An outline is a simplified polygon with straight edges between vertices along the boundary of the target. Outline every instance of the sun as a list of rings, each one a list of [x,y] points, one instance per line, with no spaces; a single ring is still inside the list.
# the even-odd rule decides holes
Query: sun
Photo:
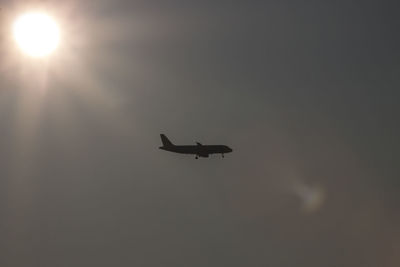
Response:
[[[13,26],[13,32],[16,42],[23,52],[33,57],[44,57],[52,53],[57,48],[60,38],[59,28],[56,22],[47,14],[38,12],[33,12],[31,13],[27,13],[22,15],[17,18]]]

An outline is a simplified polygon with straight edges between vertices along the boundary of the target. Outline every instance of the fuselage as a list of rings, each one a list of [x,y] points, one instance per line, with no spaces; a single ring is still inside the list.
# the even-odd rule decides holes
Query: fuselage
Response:
[[[225,145],[173,145],[171,146],[163,146],[159,147],[160,149],[172,152],[184,154],[193,154],[202,157],[208,157],[208,155],[213,154],[223,154],[232,152],[232,149]]]

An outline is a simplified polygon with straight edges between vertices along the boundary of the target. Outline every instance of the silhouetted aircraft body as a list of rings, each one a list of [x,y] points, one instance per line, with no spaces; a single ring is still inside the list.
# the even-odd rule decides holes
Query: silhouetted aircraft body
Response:
[[[163,146],[159,147],[160,149],[172,152],[184,154],[192,154],[196,156],[196,160],[199,157],[203,157],[207,158],[211,154],[221,154],[224,158],[224,154],[232,152],[232,149],[225,145],[203,145],[197,142],[195,143],[198,145],[174,145],[164,134],[160,134]]]

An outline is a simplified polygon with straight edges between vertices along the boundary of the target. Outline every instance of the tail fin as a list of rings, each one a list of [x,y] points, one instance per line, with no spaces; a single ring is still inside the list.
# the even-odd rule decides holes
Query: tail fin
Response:
[[[169,147],[173,146],[173,144],[164,134],[160,134],[163,146],[165,147]]]

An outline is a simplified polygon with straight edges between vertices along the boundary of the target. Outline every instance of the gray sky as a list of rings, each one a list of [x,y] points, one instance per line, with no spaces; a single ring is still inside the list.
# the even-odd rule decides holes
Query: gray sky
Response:
[[[399,127],[400,48],[398,3],[383,1],[224,1],[1,1],[3,9],[1,38],[0,91],[0,266],[7,266],[332,266],[400,266]],[[60,20],[63,33],[60,49],[49,60],[33,60],[19,54],[9,32],[10,22],[23,7],[38,4],[45,7]],[[235,150],[223,159],[218,155],[203,160],[158,150],[160,133],[165,133],[174,143],[191,144],[197,141],[207,144],[227,144]]]

